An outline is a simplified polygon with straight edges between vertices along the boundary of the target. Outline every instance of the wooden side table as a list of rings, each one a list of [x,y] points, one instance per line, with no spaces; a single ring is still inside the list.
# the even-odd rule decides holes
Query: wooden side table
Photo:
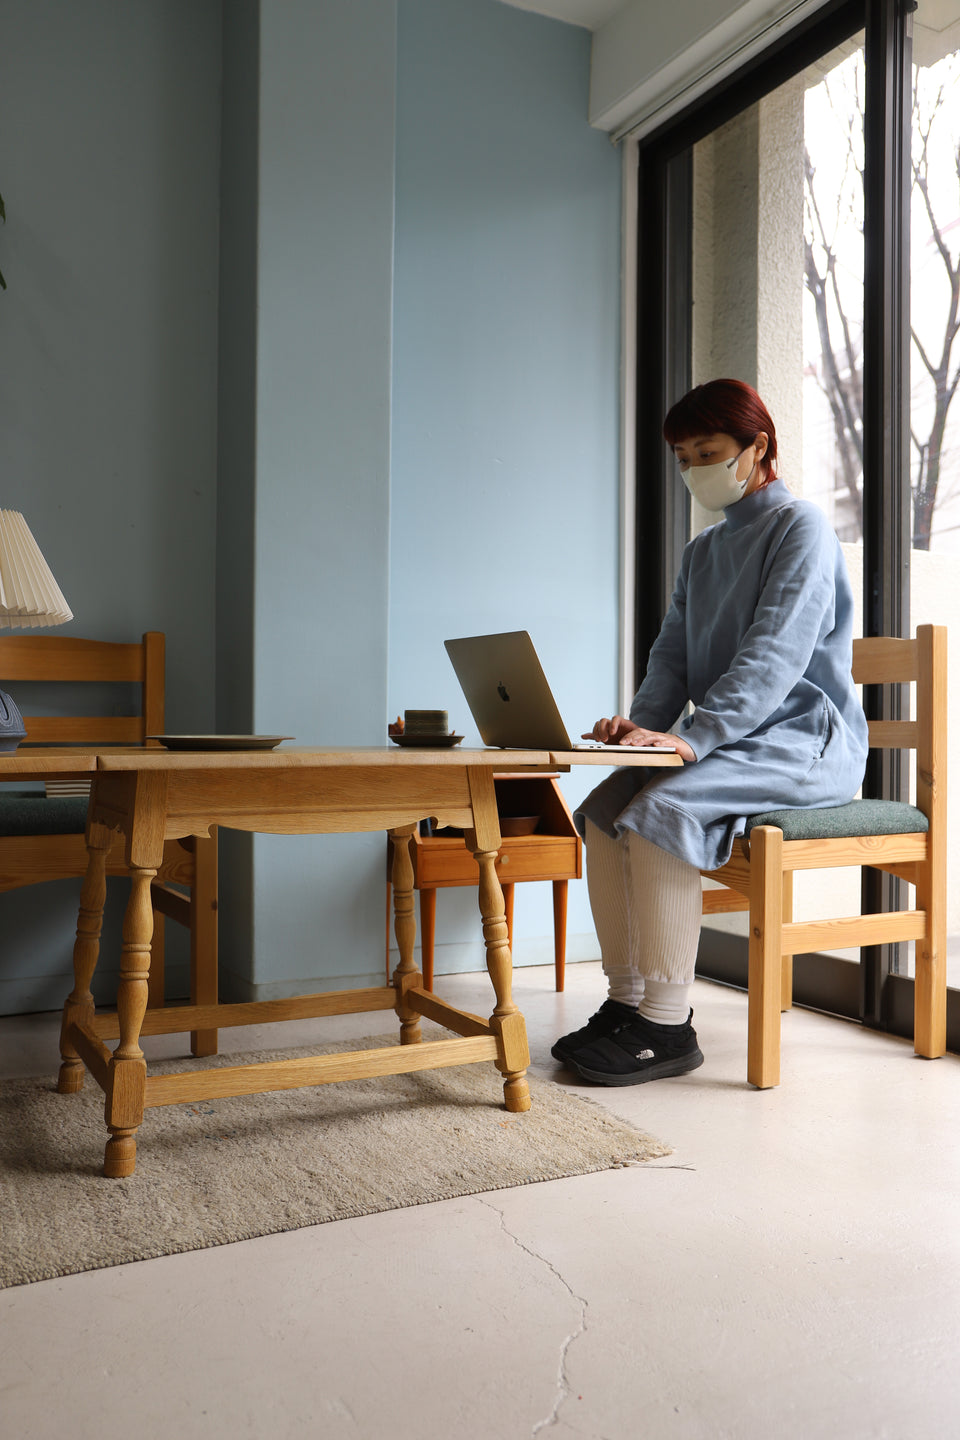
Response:
[[[510,828],[511,818],[540,816],[534,833],[509,836],[505,832],[495,865],[503,893],[509,942],[512,948],[515,883],[533,881],[551,881],[553,885],[555,984],[557,992],[564,990],[568,880],[582,876],[582,844],[555,774],[499,774],[493,777],[502,832]],[[420,893],[419,907],[423,988],[433,990],[437,889],[479,885],[479,869],[459,832],[418,833],[412,837],[411,848],[415,887]],[[387,973],[389,977],[390,880],[387,876]]]

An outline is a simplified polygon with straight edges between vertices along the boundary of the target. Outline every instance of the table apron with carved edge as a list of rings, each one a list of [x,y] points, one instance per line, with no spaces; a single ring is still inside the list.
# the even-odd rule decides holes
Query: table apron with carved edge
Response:
[[[242,768],[190,767],[182,754],[165,766],[98,771],[94,777],[87,827],[89,864],[82,890],[74,956],[75,985],[64,1007],[58,1088],[62,1094],[80,1090],[85,1066],[105,1092],[106,1143],[104,1174],[110,1177],[129,1176],[135,1169],[137,1131],[148,1107],[491,1060],[503,1076],[506,1109],[525,1112],[531,1104],[525,1074],[529,1061],[525,1023],[511,996],[512,969],[502,894],[495,867],[500,837],[492,764],[377,764],[274,767],[247,755]],[[388,830],[392,838],[395,930],[400,957],[392,985],[272,1001],[146,1010],[153,916],[149,888],[161,862],[164,839],[207,834],[213,824],[260,833],[326,833]],[[460,1011],[425,990],[414,957],[415,934],[413,873],[408,844],[418,822],[429,815],[440,825],[461,827],[480,870],[479,898],[488,967],[497,1003],[489,1019]],[[140,1034],[161,1033],[393,1008],[399,1017],[401,1046],[148,1077]],[[132,887],[124,919],[116,1016],[96,1017],[90,986],[98,957],[105,889],[105,856],[117,829],[124,837]],[[419,1025],[423,1015],[452,1031],[457,1038],[423,1043]],[[549,769],[551,756],[537,754],[530,771]],[[119,1043],[111,1053],[103,1041],[116,1036]]]

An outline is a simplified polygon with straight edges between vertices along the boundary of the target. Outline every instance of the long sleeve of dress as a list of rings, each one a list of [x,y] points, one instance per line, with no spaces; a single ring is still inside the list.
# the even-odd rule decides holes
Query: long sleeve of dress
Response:
[[[729,745],[760,729],[782,714],[782,707],[803,677],[811,674],[818,648],[834,628],[837,585],[832,555],[837,546],[826,543],[827,522],[814,507],[797,508],[789,515],[790,522],[769,552],[753,616],[724,671],[698,695],[698,676],[690,673],[691,695],[697,709],[682,731],[699,760],[718,747]],[[709,649],[716,650],[716,636],[702,636]]]

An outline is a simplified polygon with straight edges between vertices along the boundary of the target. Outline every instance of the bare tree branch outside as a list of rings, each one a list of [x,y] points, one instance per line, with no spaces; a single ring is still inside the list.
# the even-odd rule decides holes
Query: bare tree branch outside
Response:
[[[953,53],[928,68],[914,67],[911,183],[911,486],[914,548],[925,550],[960,534],[960,408],[952,409],[960,378],[960,104],[960,55]],[[859,51],[843,61],[807,94],[804,165],[804,283],[809,298],[805,331],[805,384],[815,386],[829,410],[834,439],[837,530],[844,540],[862,537],[863,448],[862,430],[863,56]]]

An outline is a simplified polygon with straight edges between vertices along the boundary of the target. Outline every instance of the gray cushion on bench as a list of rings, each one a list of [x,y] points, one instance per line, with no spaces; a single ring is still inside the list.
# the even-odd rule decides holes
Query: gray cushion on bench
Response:
[[[86,797],[46,797],[42,795],[25,793],[13,794],[0,794],[0,836],[63,834],[81,834],[85,831],[88,802]]]
[[[879,800],[857,800],[842,806],[818,809],[787,809],[771,811],[749,817],[746,822],[747,837],[755,826],[766,825],[782,829],[785,840],[835,839],[860,836],[916,833],[928,831],[928,818],[914,806],[898,802]]]

